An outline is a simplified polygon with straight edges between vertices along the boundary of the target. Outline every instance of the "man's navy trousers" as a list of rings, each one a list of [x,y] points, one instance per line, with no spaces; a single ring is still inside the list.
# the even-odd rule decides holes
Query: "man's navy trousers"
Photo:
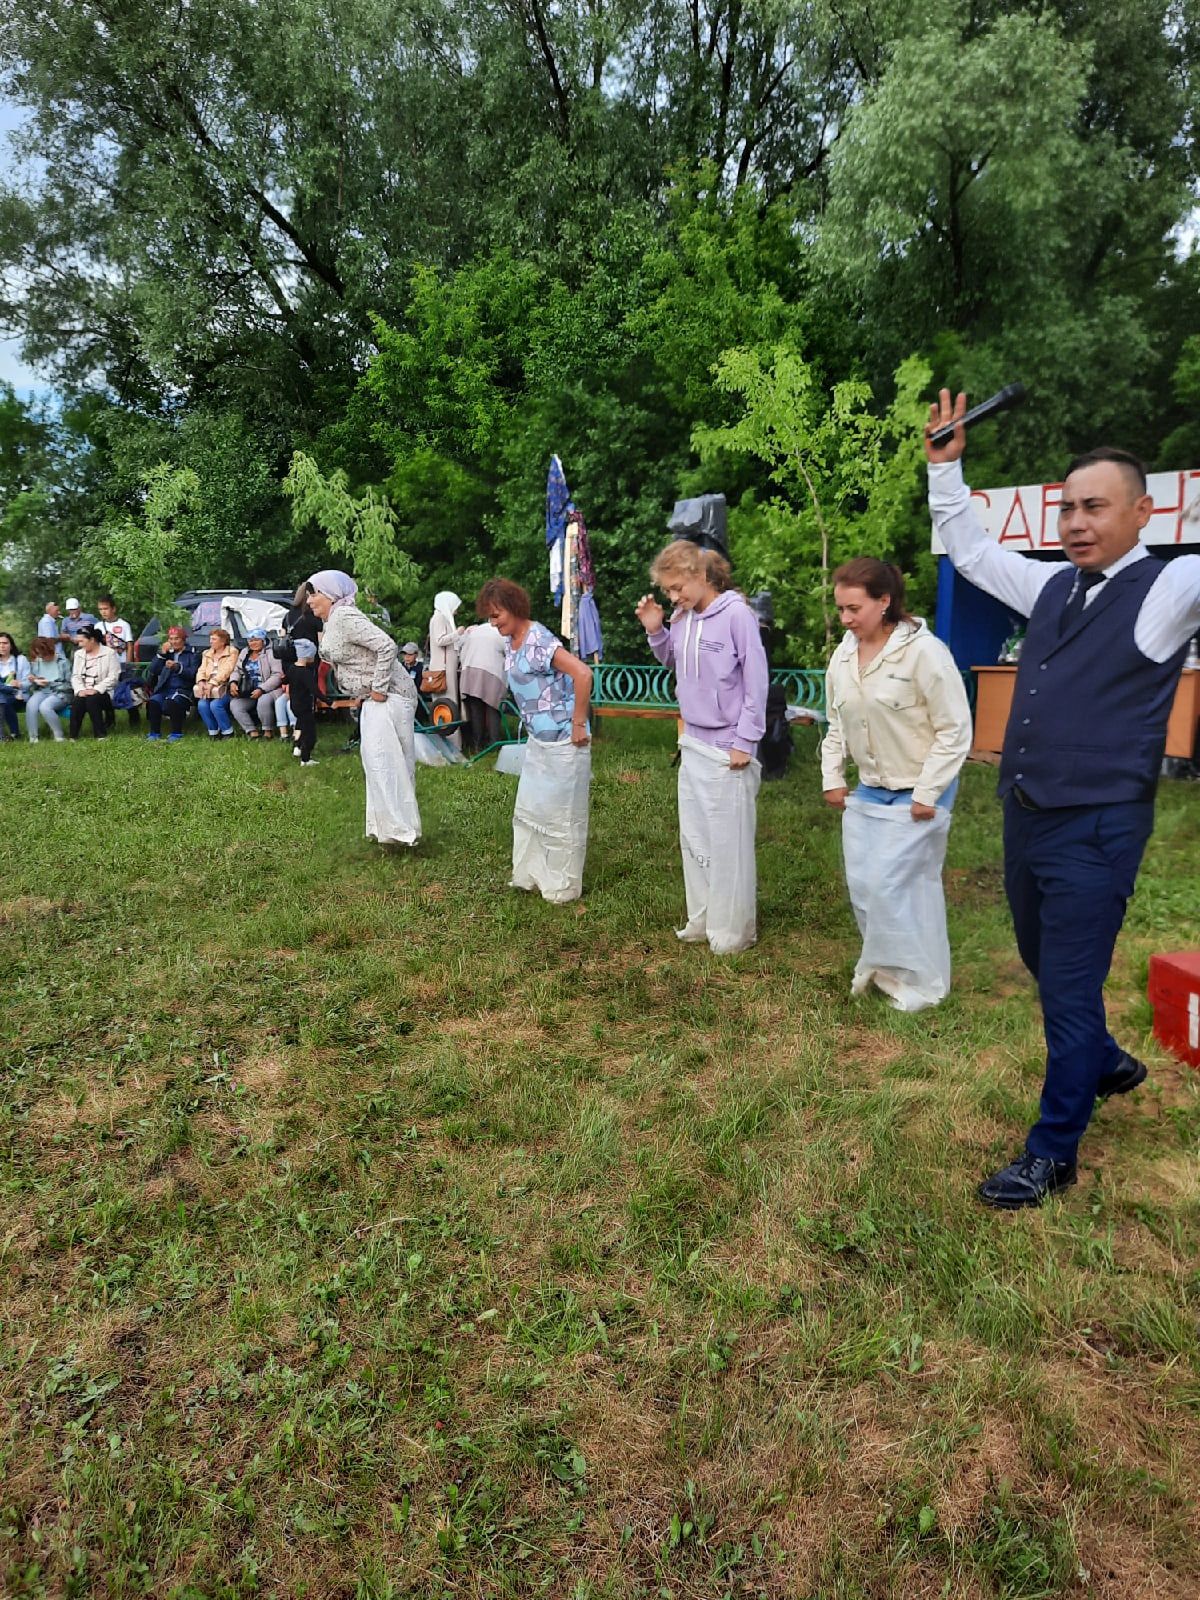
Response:
[[[1121,1052],[1107,1029],[1103,993],[1117,937],[1153,822],[1153,800],[1079,807],[1027,809],[1011,791],[1004,799],[1005,881],[1019,952],[1039,986],[1048,1058],[1039,1117],[1026,1142],[1033,1155],[1072,1162],[1093,1110],[1099,1079],[1119,1066]]]

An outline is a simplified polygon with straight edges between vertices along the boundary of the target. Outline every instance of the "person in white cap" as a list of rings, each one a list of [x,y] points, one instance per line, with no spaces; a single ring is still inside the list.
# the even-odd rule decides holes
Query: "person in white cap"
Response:
[[[60,631],[61,638],[71,644],[75,644],[82,629],[96,626],[97,619],[93,615],[82,612],[80,599],[74,597],[68,597],[65,603],[66,614],[61,622]]]

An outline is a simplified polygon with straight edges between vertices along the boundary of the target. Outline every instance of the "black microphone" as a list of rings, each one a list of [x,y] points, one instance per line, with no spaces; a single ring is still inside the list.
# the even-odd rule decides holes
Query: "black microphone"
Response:
[[[1017,382],[1006,386],[989,398],[965,412],[963,416],[948,424],[939,427],[927,436],[930,444],[936,449],[952,442],[955,427],[961,426],[967,428],[1023,403],[1026,397],[1026,391],[1023,384]]]

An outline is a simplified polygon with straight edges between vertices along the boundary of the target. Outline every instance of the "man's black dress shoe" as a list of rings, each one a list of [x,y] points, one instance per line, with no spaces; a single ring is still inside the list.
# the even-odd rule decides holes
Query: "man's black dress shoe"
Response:
[[[1103,1099],[1130,1092],[1143,1082],[1147,1076],[1147,1066],[1126,1052],[1122,1052],[1119,1064],[1113,1071],[1102,1076],[1097,1085],[1097,1097]]]
[[[1060,1162],[1035,1156],[1026,1149],[1017,1160],[980,1184],[977,1193],[984,1204],[994,1209],[1016,1209],[1041,1204],[1049,1195],[1076,1182],[1076,1163]]]

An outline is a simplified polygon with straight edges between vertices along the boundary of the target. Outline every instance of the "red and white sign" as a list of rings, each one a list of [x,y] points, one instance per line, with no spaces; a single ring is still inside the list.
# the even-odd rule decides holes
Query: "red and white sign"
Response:
[[[972,502],[983,527],[992,538],[1005,547],[1021,551],[1060,551],[1058,512],[1062,485],[1058,483],[972,491]],[[1153,513],[1140,538],[1149,545],[1200,546],[1200,469],[1150,474],[1147,487],[1155,505]],[[945,548],[934,531],[931,548],[935,554],[945,554]]]

